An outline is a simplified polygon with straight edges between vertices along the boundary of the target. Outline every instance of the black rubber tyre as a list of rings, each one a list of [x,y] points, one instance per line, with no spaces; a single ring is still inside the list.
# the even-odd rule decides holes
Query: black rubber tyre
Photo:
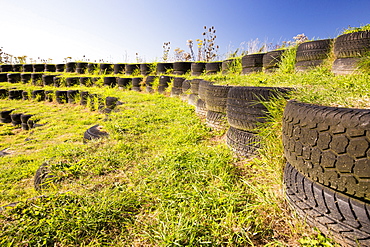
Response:
[[[8,97],[9,93],[7,89],[0,89],[0,98],[4,98],[3,99]]]
[[[65,70],[66,65],[64,64],[56,64],[56,72],[64,72]]]
[[[370,204],[367,202],[360,201],[321,185],[307,178],[295,168],[291,164],[287,163],[284,172],[284,176],[285,192],[287,199],[290,204],[296,211],[298,215],[304,218],[307,223],[313,227],[317,227],[320,231],[329,237],[333,238],[337,242],[344,246],[370,246]]]
[[[22,113],[13,113],[15,114],[10,114],[11,120],[11,124],[12,122],[13,126],[20,126],[22,122],[21,121],[21,117]]]
[[[206,63],[205,68],[206,74],[215,74],[221,71],[222,69],[222,62],[208,62],[210,63]]]
[[[7,73],[0,73],[0,82],[7,82]]]
[[[125,74],[127,75],[131,75],[140,71],[140,65],[138,64],[126,64],[125,67]]]
[[[182,94],[182,88],[180,88],[172,87],[171,90],[170,96],[178,96]]]
[[[191,65],[191,75],[194,76],[198,76],[202,75],[205,71],[205,69],[206,63],[202,62],[193,62]]]
[[[101,126],[98,124],[91,127],[86,130],[83,137],[84,139],[84,141],[89,140],[95,140],[109,136],[109,134],[107,132],[103,131],[101,131]]]
[[[361,58],[357,58],[353,57],[354,58],[339,58],[335,60],[332,66],[332,72],[336,75],[344,75],[356,73],[356,71],[358,67],[358,63],[359,63]]]
[[[11,100],[21,100],[22,98],[22,94],[23,90],[9,90],[9,94],[8,98]]]
[[[81,91],[80,94],[80,105],[87,105],[88,100],[89,96],[89,92],[85,91]]]
[[[226,114],[226,106],[229,90],[234,86],[215,85],[209,84],[207,90],[205,100],[207,107],[208,110],[222,113]]]
[[[56,65],[54,64],[45,64],[45,72],[56,72]]]
[[[203,100],[205,103],[206,97],[206,96],[208,88],[209,85],[213,85],[213,82],[208,81],[204,80],[201,80],[199,83],[198,92],[199,98]]]
[[[34,189],[38,191],[43,189],[47,187],[50,182],[52,181],[53,175],[51,175],[49,166],[45,163],[41,165],[37,170],[34,177]]]
[[[77,85],[79,85],[79,77],[67,77],[66,79],[66,83],[67,87],[71,87]]]
[[[224,74],[228,74],[226,73],[230,72],[230,68],[236,67],[235,66],[239,63],[237,62],[241,63],[241,59],[239,58],[232,58],[234,59],[229,59],[222,61],[222,73]]]
[[[156,71],[157,75],[164,74],[169,74],[169,71],[173,70],[174,66],[174,63],[157,63],[157,66]]]
[[[190,82],[190,88],[192,93],[194,94],[198,94],[199,88],[199,84],[201,80],[202,82],[202,79],[192,79]]]
[[[61,83],[61,78],[56,76],[53,78],[54,84],[53,83],[54,87],[60,87]]]
[[[12,120],[11,119],[10,115],[13,110],[14,112],[14,109],[10,110],[6,110],[0,111],[0,122],[3,123],[11,123]]]
[[[155,80],[156,80],[157,76],[147,76],[145,79],[145,86],[148,87],[152,87]]]
[[[37,101],[44,101],[45,99],[45,91],[43,90],[33,90],[31,93],[31,98],[36,100]]]
[[[227,121],[227,117],[225,113],[216,112],[208,110],[207,109],[206,120],[206,125],[210,127],[217,130],[222,130],[227,128],[228,126]]]
[[[7,72],[13,72],[13,69],[12,65],[8,64],[4,64],[0,65],[1,72],[4,72],[2,73]]]
[[[55,75],[42,75],[42,79],[44,87],[45,86],[49,86],[54,84],[54,79]]]
[[[336,38],[334,45],[334,53],[336,57],[336,58],[340,58],[359,57],[363,56],[365,53],[370,51],[370,31],[362,31],[358,32],[341,35]]]
[[[323,40],[318,40],[306,42],[303,43],[298,46],[296,56],[296,61],[299,62],[303,61],[320,60],[327,59],[329,55],[333,41],[333,39],[327,39]]]
[[[53,102],[53,98],[54,92],[53,90],[49,90],[45,91],[45,101],[48,102]]]
[[[79,84],[82,86],[91,86],[92,84],[90,78],[91,77],[80,77],[79,80]]]
[[[256,134],[249,132],[230,127],[227,132],[226,137],[226,142],[227,144],[233,152],[244,157],[249,157],[253,156],[257,154],[257,151],[260,145],[259,142],[259,138]]]
[[[22,114],[20,118],[21,119],[21,123],[23,124],[27,124],[28,120],[34,115],[28,114]]]
[[[12,67],[13,72],[22,72],[22,64],[13,64]]]
[[[31,76],[31,80],[33,85],[39,86],[43,86],[42,77],[43,74],[41,73],[32,73]]]
[[[127,87],[132,84],[132,78],[119,78],[117,84],[118,82],[118,87],[123,88]]]
[[[114,64],[114,74],[124,74],[125,72],[125,64]]]
[[[279,63],[281,62],[281,58],[285,50],[278,50],[274,51],[271,51],[266,53],[263,57],[263,66],[266,72],[267,71],[272,71],[277,68],[279,67]]]
[[[22,73],[21,76],[21,82],[24,84],[30,83],[31,79],[31,74]]]
[[[199,98],[200,97],[196,94],[190,94],[188,97],[188,104],[195,106],[196,106],[197,102]]]
[[[191,66],[192,62],[174,62],[173,65],[173,70],[174,70],[173,74],[178,75],[182,75],[188,72],[190,72],[191,68]]]
[[[111,87],[115,87],[117,82],[116,81],[116,77],[104,77],[104,81],[103,82],[105,86]]]
[[[197,101],[196,106],[196,107],[195,111],[198,116],[202,118],[206,118],[207,114],[207,109],[205,101],[199,98]]]
[[[173,87],[178,88],[182,89],[180,88],[182,88],[182,84],[185,79],[186,78],[180,77],[174,77],[173,83]]]
[[[76,99],[79,94],[79,90],[68,90],[67,93],[68,103],[72,104],[76,103]]]
[[[283,126],[283,138],[284,152],[288,162],[307,177],[318,183],[350,196],[363,200],[370,200],[370,142],[369,138],[370,130],[370,109],[365,109],[343,108],[320,106],[293,101],[289,101],[284,111]]]
[[[191,87],[191,80],[184,80],[182,84],[182,92],[184,93],[188,92],[188,91]]]
[[[29,93],[27,91],[23,91],[22,94],[22,100],[29,100]]]
[[[33,64],[33,72],[35,73],[40,72],[44,72],[45,70],[45,64]]]
[[[105,102],[105,104],[107,108],[112,110],[116,107],[118,100],[118,98],[116,97],[106,97]]]
[[[226,106],[226,112],[228,117],[228,121],[229,125],[233,127],[238,129],[252,132],[255,130],[259,123],[265,122],[267,114],[267,108],[261,103],[268,101],[277,96],[281,94],[283,95],[290,91],[290,88],[268,87],[233,87],[229,92],[227,97]]]
[[[104,75],[105,74],[110,74],[114,72],[113,65],[114,64],[106,63],[101,63],[103,64],[99,64],[99,68],[100,74]]]
[[[132,88],[131,90],[139,92],[141,92],[141,85],[143,78],[141,77],[134,77],[136,78],[132,78]]]
[[[65,71],[68,73],[74,73],[76,72],[77,64],[76,62],[67,62],[65,66]]]
[[[19,83],[21,80],[21,74],[19,73],[10,73],[12,74],[7,74],[7,81],[10,83]]]
[[[252,54],[246,55],[242,57],[242,73],[245,74],[256,72],[261,72],[263,67],[263,56],[267,53],[260,53],[258,54]]]
[[[167,87],[173,78],[174,77],[168,76],[163,76],[163,75],[159,77],[159,84],[160,86],[164,86]]]
[[[86,62],[77,62],[76,67],[76,72],[79,74],[85,74],[87,70],[88,63]]]
[[[92,74],[96,71],[98,70],[98,64],[94,63],[89,63],[88,66],[88,73]]]
[[[22,71],[25,72],[33,72],[33,68],[32,64],[23,64],[23,68]]]
[[[56,102],[60,104],[63,104],[68,102],[67,91],[61,91],[59,90],[55,92],[56,98]]]
[[[151,70],[150,64],[141,64],[139,65],[140,67],[140,71],[141,75],[145,76],[149,75],[152,71]]]

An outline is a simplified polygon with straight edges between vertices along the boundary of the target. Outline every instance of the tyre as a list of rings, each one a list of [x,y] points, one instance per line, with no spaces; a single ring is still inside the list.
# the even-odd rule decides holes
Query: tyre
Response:
[[[0,111],[0,122],[3,123],[11,123],[12,121],[10,114],[13,113],[11,112],[15,110],[13,109],[11,110],[6,110]]]
[[[201,80],[199,83],[198,92],[199,98],[203,100],[205,103],[206,97],[206,96],[208,88],[209,85],[213,85],[213,82],[208,81],[204,80]]]
[[[3,74],[5,73],[0,73],[0,82],[7,82],[8,78],[7,80],[7,73]]]
[[[56,72],[64,72],[65,70],[66,65],[64,64],[56,64]]]
[[[41,165],[37,170],[34,177],[34,188],[38,191],[46,188],[48,185],[52,180],[53,176],[50,171],[50,167],[45,163]]]
[[[222,69],[222,62],[208,62],[210,63],[206,63],[205,68],[206,74],[215,74],[221,71]]]
[[[90,86],[92,85],[91,81],[89,77],[80,77],[79,80],[79,84],[82,86]]]
[[[10,83],[19,83],[21,80],[21,74],[19,73],[13,73],[11,74],[7,74],[7,81]]]
[[[56,65],[54,64],[45,64],[45,72],[56,72]]]
[[[105,63],[101,63],[103,64],[99,64],[99,70],[101,75],[110,74],[114,72],[113,68],[113,64]]]
[[[172,96],[178,96],[182,94],[182,88],[180,88],[172,87],[171,90],[170,96],[174,97]]]
[[[216,85],[209,84],[208,86],[205,98],[206,106],[207,104],[207,109],[210,111],[218,112],[226,114],[226,106],[228,95],[229,90],[233,87],[232,86]]]
[[[216,130],[222,130],[227,128],[228,127],[227,122],[227,117],[225,113],[216,112],[208,110],[207,109],[206,120],[206,125]]]
[[[27,91],[23,91],[22,94],[22,100],[29,100],[29,93]]]
[[[45,101],[48,102],[53,102],[53,98],[54,92],[53,90],[49,90],[45,91]]]
[[[13,113],[15,114],[10,114],[11,120],[11,124],[12,122],[13,126],[20,126],[22,122],[21,121],[21,117],[22,113]]]
[[[160,76],[159,79],[159,85],[161,86],[168,87],[169,84],[173,78],[174,77],[168,76]]]
[[[138,64],[126,64],[125,67],[125,74],[127,75],[138,74],[137,72],[141,71],[140,70],[140,65]]]
[[[59,90],[55,92],[56,98],[57,103],[62,104],[66,103],[68,102],[67,91],[63,91]]]
[[[89,92],[85,91],[81,91],[80,94],[80,105],[87,105],[88,100],[89,96]]]
[[[173,64],[173,68],[174,72],[172,72],[176,75],[182,75],[188,72],[190,72],[191,68],[191,64],[193,64],[190,62],[174,62]]]
[[[196,106],[197,102],[199,98],[199,96],[195,94],[190,94],[188,98],[188,104],[195,106]]]
[[[291,164],[287,163],[284,170],[284,175],[285,195],[290,205],[294,208],[298,215],[305,219],[308,224],[313,227],[317,227],[324,234],[332,238],[343,246],[370,246],[370,205],[366,202],[357,200],[353,198],[324,186],[308,178],[301,173]]]
[[[259,138],[256,134],[249,132],[230,127],[227,132],[226,137],[226,142],[227,144],[233,152],[241,156],[246,157],[250,157],[256,155],[259,147]]]
[[[13,64],[12,67],[13,72],[22,72],[22,64]]]
[[[202,82],[202,79],[192,79],[190,82],[190,88],[192,93],[194,94],[198,94],[199,92],[198,93],[199,89],[199,84],[201,80]]]
[[[116,86],[116,77],[104,77],[104,84],[105,86],[114,87]]]
[[[74,86],[79,85],[79,77],[67,77],[66,79],[66,83],[67,87],[71,87]]]
[[[275,70],[275,69],[279,67],[279,64],[281,61],[282,56],[285,50],[277,50],[275,51],[271,51],[266,53],[263,57],[263,68],[264,68],[266,72],[271,72]]]
[[[0,98],[4,98],[8,97],[9,93],[10,92],[6,89],[0,89]]]
[[[32,73],[31,76],[31,80],[33,85],[39,86],[43,86],[42,77],[43,74],[41,73]]]
[[[202,118],[206,118],[207,114],[207,109],[205,101],[199,98],[197,101],[196,106],[196,107],[195,111],[198,116]]]
[[[268,87],[233,87],[228,93],[226,104],[226,112],[228,117],[228,121],[229,125],[233,127],[238,129],[247,131],[252,132],[256,129],[259,123],[265,122],[267,115],[267,109],[262,102],[266,102],[279,95],[284,95],[288,93],[291,89],[290,88]]]
[[[32,64],[23,64],[23,68],[22,71],[25,72],[33,72],[33,68]]]
[[[68,103],[73,104],[77,103],[76,102],[76,98],[78,97],[79,93],[79,91],[77,90],[68,90],[67,93]]]
[[[205,71],[205,69],[206,63],[202,62],[193,62],[191,65],[191,75],[194,76],[198,76],[202,75]]]
[[[320,60],[327,59],[329,56],[331,48],[333,41],[333,39],[326,39],[324,40],[320,40],[305,42],[299,45],[297,49],[296,57],[296,61],[298,62],[305,61]]]
[[[116,107],[118,100],[118,98],[116,97],[106,97],[105,104],[107,108],[112,110]]]
[[[261,72],[263,67],[263,56],[267,53],[261,53],[257,54],[252,54],[246,55],[242,57],[242,72],[243,74],[247,74],[255,72]]]
[[[124,74],[125,72],[125,64],[114,64],[114,74]]]
[[[356,71],[358,67],[358,63],[359,63],[361,58],[357,58],[353,57],[354,58],[339,58],[335,60],[332,66],[332,72],[336,75],[345,75],[352,74],[356,73]]]
[[[86,62],[77,62],[76,67],[76,72],[79,74],[85,74],[87,70],[88,63]]]
[[[169,74],[170,71],[173,70],[174,66],[174,63],[157,63],[157,66],[156,71],[157,75],[164,74]]]
[[[45,65],[43,64],[33,64],[33,72],[35,73],[40,72],[44,72],[45,70]]]
[[[33,90],[31,93],[31,98],[36,100],[37,101],[44,101],[45,99],[45,91],[43,90]]]
[[[30,83],[31,79],[31,74],[22,73],[21,76],[21,82],[24,84]]]
[[[106,132],[102,130],[102,126],[101,126],[98,124],[91,127],[86,130],[83,137],[84,139],[84,141],[89,140],[95,140],[109,136],[110,135]]]
[[[61,83],[61,78],[56,76],[53,78],[54,83],[53,86],[56,87],[60,87]]]
[[[140,88],[143,78],[139,77],[134,77],[136,78],[132,78],[132,85],[133,87],[137,87]]]
[[[148,75],[152,72],[150,68],[151,68],[150,65],[151,64],[140,64],[140,71],[141,75],[146,76]]]
[[[21,100],[22,98],[22,94],[23,90],[9,90],[9,94],[8,98],[11,100]]]
[[[123,88],[127,87],[132,84],[132,78],[119,78],[117,84],[118,82],[118,87]]]
[[[28,114],[22,114],[20,118],[21,119],[21,123],[23,124],[27,124],[28,120],[34,115]]]
[[[42,75],[42,77],[43,85],[46,86],[53,85],[54,83],[54,79],[55,75]]]
[[[75,73],[76,71],[77,66],[76,62],[70,62],[66,63],[65,67],[66,67],[65,71],[68,73]]]
[[[7,72],[13,72],[13,68],[12,65],[7,64],[4,64],[0,65],[1,72],[4,72],[2,73]]]
[[[183,93],[187,93],[188,91],[191,87],[191,80],[184,80],[182,84],[182,91]]]
[[[303,103],[295,101],[289,101],[284,111],[283,122],[283,134],[282,136],[285,156],[288,162],[306,177],[322,185],[352,197],[362,200],[370,200],[370,145],[369,141],[370,125],[370,109],[364,109],[344,108],[321,106]]]
[[[337,59],[338,58],[361,57],[370,51],[370,31],[361,31],[359,32],[352,33],[346,34],[340,35],[340,36],[336,38],[334,45],[334,53]]]
[[[94,63],[88,63],[88,69],[87,69],[89,74],[93,74],[94,72],[98,70],[98,64]]]
[[[178,88],[182,89],[180,88],[182,88],[182,84],[185,79],[184,77],[174,77],[173,83],[173,87]]]

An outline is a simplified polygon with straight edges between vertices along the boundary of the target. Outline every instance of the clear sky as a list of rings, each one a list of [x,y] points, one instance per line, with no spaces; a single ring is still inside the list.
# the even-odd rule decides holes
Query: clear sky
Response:
[[[61,63],[65,57],[72,57],[72,61],[81,60],[84,56],[92,62],[102,59],[106,62],[136,62],[136,52],[144,62],[162,61],[164,42],[171,42],[171,53],[178,47],[187,51],[186,40],[202,38],[203,26],[215,27],[217,37],[215,41],[220,47],[218,54],[222,55],[239,47],[242,43],[257,39],[275,44],[290,40],[298,34],[304,33],[310,39],[334,38],[346,27],[351,26],[356,27],[370,22],[370,0],[203,0],[0,0],[1,15],[0,30],[0,46],[6,52],[16,56],[26,55],[30,58],[53,59],[52,63]]]

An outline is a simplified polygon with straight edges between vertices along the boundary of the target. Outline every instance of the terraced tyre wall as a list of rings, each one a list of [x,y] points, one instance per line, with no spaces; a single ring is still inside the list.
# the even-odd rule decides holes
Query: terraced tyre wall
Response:
[[[257,127],[259,123],[265,122],[267,115],[267,109],[262,102],[266,102],[279,95],[284,95],[291,91],[291,88],[269,87],[233,87],[229,92],[227,96],[226,107],[226,111],[229,125],[235,128],[242,130],[249,131],[253,132]]]
[[[209,84],[207,90],[205,100],[206,101],[207,109],[210,111],[218,112],[226,114],[226,106],[229,90],[234,86],[214,85],[213,85]]]
[[[337,59],[338,58],[360,57],[362,56],[366,53],[370,51],[370,31],[361,31],[359,32],[352,33],[346,34],[340,35],[340,36],[336,38],[334,45],[334,53]]]
[[[294,208],[298,215],[302,217],[310,226],[318,228],[323,233],[344,246],[370,246],[370,203],[357,200],[344,194],[328,188],[308,178],[287,162],[284,172],[285,195],[290,205]]]
[[[228,128],[227,119],[226,114],[224,113],[207,110],[206,119],[206,125],[216,130],[223,130],[227,128]]]
[[[259,147],[259,138],[256,134],[249,132],[230,127],[227,132],[226,137],[226,142],[230,149],[237,154],[244,157],[248,157],[255,156]]]
[[[282,135],[285,156],[288,162],[301,173],[308,178],[322,185],[352,197],[362,200],[370,200],[370,109],[364,109],[344,108],[321,106],[303,103],[295,101],[289,101],[284,111]]]

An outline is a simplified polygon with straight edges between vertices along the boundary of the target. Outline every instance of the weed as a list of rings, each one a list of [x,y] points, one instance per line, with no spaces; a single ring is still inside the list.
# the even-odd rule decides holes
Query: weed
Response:
[[[349,27],[343,30],[341,34],[346,34],[362,31],[370,31],[370,24],[367,24],[363,25],[359,27],[353,27],[349,26]]]
[[[163,49],[163,53],[162,60],[165,62],[167,62],[169,58],[169,53],[171,48],[170,47],[170,42],[164,42],[163,47],[164,51]]]

